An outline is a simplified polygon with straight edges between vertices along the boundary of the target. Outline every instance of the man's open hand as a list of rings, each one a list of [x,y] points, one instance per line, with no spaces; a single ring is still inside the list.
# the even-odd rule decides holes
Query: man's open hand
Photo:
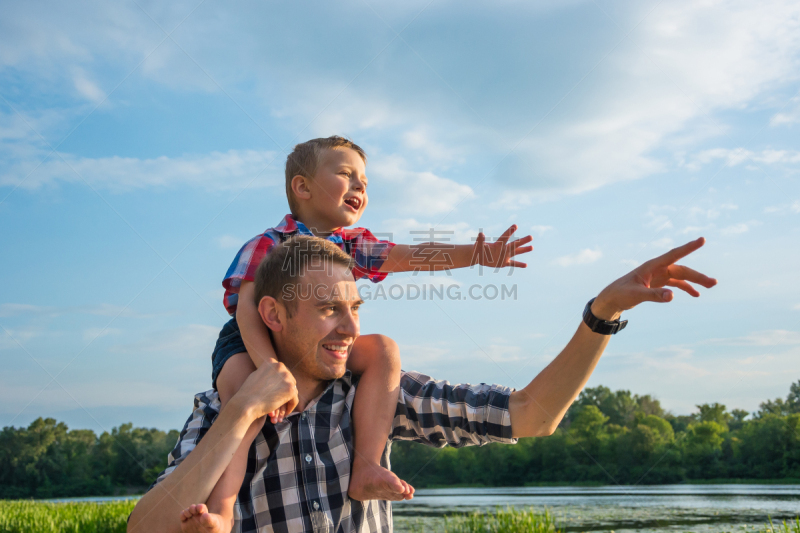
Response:
[[[513,225],[505,231],[498,240],[492,243],[486,243],[485,236],[481,231],[478,236],[474,247],[471,261],[471,265],[479,264],[483,266],[499,268],[504,267],[516,267],[525,268],[528,264],[517,261],[513,259],[516,255],[527,253],[533,250],[533,246],[524,246],[532,241],[532,236],[528,236],[509,242],[509,238],[517,229],[517,225]]]
[[[645,301],[668,302],[672,300],[674,294],[666,286],[678,288],[697,298],[700,294],[689,282],[710,288],[716,285],[716,280],[685,266],[674,264],[679,260],[703,246],[706,240],[702,237],[674,249],[641,265],[629,273],[615,281],[601,291],[592,306],[592,312],[599,318],[606,320],[615,320],[622,311],[628,310]]]

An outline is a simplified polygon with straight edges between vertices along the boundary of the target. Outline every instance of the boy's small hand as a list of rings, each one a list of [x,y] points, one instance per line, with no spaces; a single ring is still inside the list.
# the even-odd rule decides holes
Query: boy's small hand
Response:
[[[528,236],[509,242],[509,238],[517,229],[517,225],[513,225],[505,231],[498,240],[492,243],[487,243],[483,233],[479,233],[473,251],[473,255],[471,261],[471,265],[479,264],[483,266],[499,268],[504,267],[514,267],[525,268],[528,264],[517,261],[512,258],[519,254],[527,253],[533,250],[533,246],[524,246],[532,241],[532,236]]]
[[[283,421],[288,411],[289,404],[288,403],[269,413],[270,420],[272,424],[276,424]]]

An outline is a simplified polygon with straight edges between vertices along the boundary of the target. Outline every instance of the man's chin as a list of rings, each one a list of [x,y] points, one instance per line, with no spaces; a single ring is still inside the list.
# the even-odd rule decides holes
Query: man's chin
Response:
[[[332,380],[341,378],[346,373],[346,367],[345,363],[340,365],[327,365],[320,370],[326,375],[321,379],[328,380]]]

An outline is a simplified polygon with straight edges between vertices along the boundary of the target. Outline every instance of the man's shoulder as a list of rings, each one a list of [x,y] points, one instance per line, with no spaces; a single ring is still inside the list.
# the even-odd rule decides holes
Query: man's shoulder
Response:
[[[210,389],[203,392],[199,392],[194,395],[194,411],[199,414],[214,417],[221,411],[221,404],[218,391]]]

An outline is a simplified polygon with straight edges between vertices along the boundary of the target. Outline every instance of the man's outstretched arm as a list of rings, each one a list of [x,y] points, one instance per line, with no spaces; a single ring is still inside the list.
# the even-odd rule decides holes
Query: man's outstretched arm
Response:
[[[263,364],[250,375],[239,390],[231,399],[198,444],[177,467],[174,471],[143,496],[131,514],[127,529],[128,533],[181,532],[181,512],[194,504],[204,504],[230,462],[250,426],[254,421],[297,397],[297,390],[293,376],[283,364]]]
[[[517,438],[552,435],[573,401],[584,387],[609,341],[610,336],[592,332],[582,321],[576,333],[557,357],[524,388],[512,393],[509,403],[513,437]],[[592,305],[592,313],[602,320],[616,320],[624,310],[628,310],[645,301],[670,302],[674,295],[666,286],[676,287],[696,297],[700,294],[689,282],[710,288],[716,285],[716,280],[689,268],[674,263],[701,247],[705,241],[700,238],[668,252],[643,264],[605,288],[597,297]]]

